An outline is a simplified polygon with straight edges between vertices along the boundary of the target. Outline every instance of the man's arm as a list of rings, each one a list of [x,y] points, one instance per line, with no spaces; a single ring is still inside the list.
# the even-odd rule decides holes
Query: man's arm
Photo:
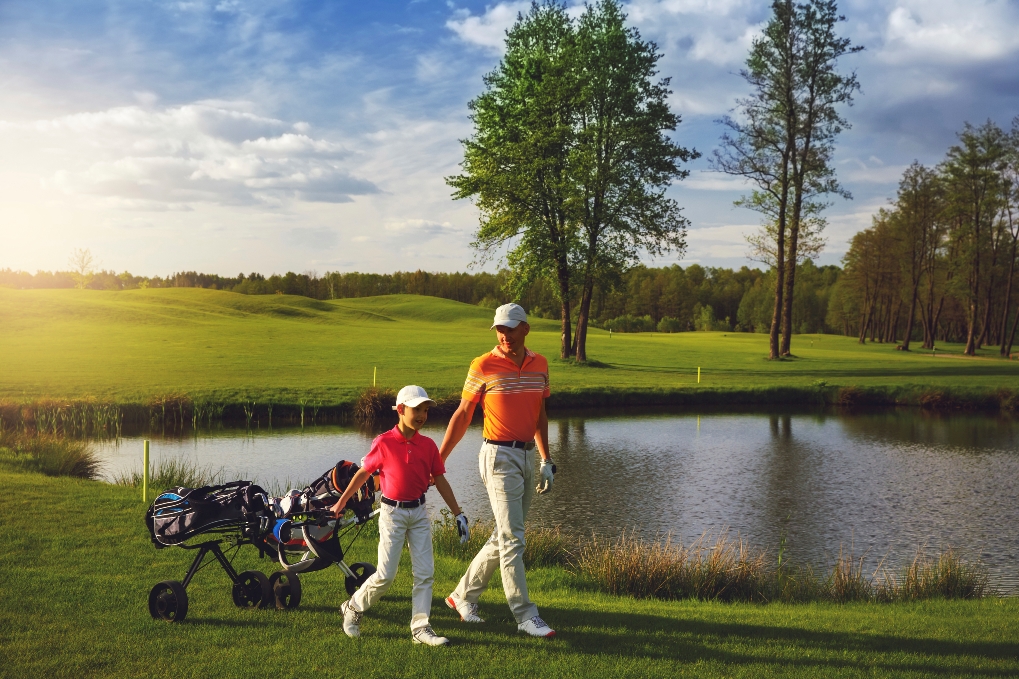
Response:
[[[543,460],[551,459],[548,450],[548,420],[545,405],[545,399],[543,398],[541,403],[537,426],[537,430],[534,438],[537,449]]]
[[[475,401],[463,399],[450,420],[439,451],[440,456],[444,462],[464,436],[472,420],[476,405]],[[547,440],[547,418],[545,428]]]
[[[371,472],[362,467],[357,471],[353,477],[338,502],[330,508],[337,517],[341,517],[346,504],[349,500],[366,481],[371,476]]]

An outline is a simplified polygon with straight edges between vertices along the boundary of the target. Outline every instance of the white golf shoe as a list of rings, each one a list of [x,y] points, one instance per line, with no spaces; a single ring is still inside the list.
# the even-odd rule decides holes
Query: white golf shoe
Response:
[[[413,644],[422,644],[432,646],[441,646],[448,645],[450,642],[448,638],[436,634],[430,626],[425,626],[412,631]]]
[[[343,629],[347,636],[353,638],[358,638],[360,634],[359,625],[363,612],[356,611],[351,605],[351,601],[349,600],[341,605],[340,610],[343,615]]]
[[[525,633],[531,636],[543,638],[551,638],[555,636],[556,632],[549,627],[539,616],[535,616],[530,619],[522,623],[518,624],[518,631]]]
[[[462,621],[470,623],[482,623],[485,621],[478,614],[478,604],[469,602],[462,599],[452,592],[445,600],[446,604],[452,609],[458,612]]]

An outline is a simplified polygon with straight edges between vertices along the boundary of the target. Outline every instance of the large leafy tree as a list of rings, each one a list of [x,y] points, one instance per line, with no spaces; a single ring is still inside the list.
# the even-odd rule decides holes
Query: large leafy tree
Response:
[[[859,85],[855,74],[844,75],[835,70],[840,57],[862,50],[836,34],[836,25],[845,18],[838,14],[835,0],[808,0],[800,4],[787,0],[773,0],[772,15],[761,36],[755,39],[741,75],[752,87],[751,95],[737,101],[738,115],[720,120],[728,128],[714,157],[714,167],[723,172],[744,177],[756,186],[750,195],[736,203],[762,212],[766,217],[765,237],[774,239],[776,282],[775,304],[770,334],[769,355],[773,359],[790,353],[794,283],[800,239],[804,225],[816,232],[823,222],[819,217],[827,195],[850,196],[837,182],[832,164],[835,138],[848,124],[837,108],[842,104],[850,104]]]
[[[577,222],[575,217],[580,199],[570,166],[576,144],[579,85],[575,70],[576,38],[574,27],[564,8],[554,3],[534,4],[507,33],[505,55],[495,70],[484,77],[485,91],[469,104],[475,134],[464,142],[463,174],[447,178],[456,198],[473,198],[482,215],[473,245],[486,256],[505,243],[513,244],[507,258],[512,271],[511,286],[518,295],[538,278],[553,282],[561,308],[561,358],[571,355],[571,285],[577,248]]]
[[[667,105],[669,78],[657,79],[657,63],[661,56],[654,43],[642,41],[637,29],[625,27],[625,16],[616,0],[603,0],[588,7],[578,21],[576,70],[579,86],[577,113],[577,143],[570,167],[581,199],[577,216],[580,224],[580,304],[575,346],[576,361],[585,361],[587,329],[595,284],[605,286],[625,269],[638,262],[641,254],[659,255],[667,251],[684,251],[687,222],[676,201],[664,195],[671,182],[688,175],[679,165],[699,155],[675,143],[666,133],[675,130],[681,119]]]
[[[534,4],[507,33],[506,54],[494,72],[485,77],[486,91],[469,104],[475,133],[466,141],[462,174],[447,179],[457,198],[473,197],[482,214],[474,245],[486,256],[505,243],[513,243],[507,258],[512,272],[511,289],[518,296],[538,279],[554,283],[560,307],[562,330],[561,357],[586,361],[586,335],[595,285],[608,287],[643,255],[684,249],[687,223],[675,201],[664,194],[673,180],[687,176],[678,165],[698,156],[668,138],[681,120],[668,108],[668,79],[656,79],[659,53],[655,44],[642,41],[637,31],[624,25],[625,16],[616,0],[601,0],[572,22],[563,6],[552,2]],[[579,286],[580,307],[575,341],[571,341],[571,303]]]

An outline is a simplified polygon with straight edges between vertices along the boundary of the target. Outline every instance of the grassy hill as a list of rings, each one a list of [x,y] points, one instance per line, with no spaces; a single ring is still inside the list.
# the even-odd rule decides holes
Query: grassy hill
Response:
[[[305,399],[323,404],[349,404],[360,390],[371,385],[375,367],[379,387],[398,388],[408,383],[418,383],[441,397],[459,392],[470,360],[494,346],[490,310],[442,299],[407,295],[325,301],[289,296],[248,296],[222,291],[183,288],[116,292],[0,289],[0,398],[17,401],[90,396],[120,403],[142,403],[155,396],[177,393],[229,403],[250,401],[286,404]],[[528,346],[550,357],[553,393],[560,403],[613,403],[627,396],[643,394],[692,403],[722,402],[758,393],[756,400],[803,400],[806,395],[851,386],[900,394],[942,389],[984,395],[1019,385],[1019,362],[997,359],[991,349],[978,358],[961,357],[961,346],[939,346],[937,358],[926,352],[899,352],[889,345],[860,345],[852,338],[823,335],[794,336],[795,360],[767,361],[766,336],[740,333],[612,334],[592,328],[589,338],[589,367],[558,361],[559,327],[555,321],[535,319]],[[702,369],[701,385],[697,384],[697,367]]]

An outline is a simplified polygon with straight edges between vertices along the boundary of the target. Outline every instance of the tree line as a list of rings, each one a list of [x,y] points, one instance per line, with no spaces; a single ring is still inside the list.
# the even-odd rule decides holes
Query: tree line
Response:
[[[439,297],[493,309],[509,301],[518,301],[531,315],[541,318],[559,318],[558,291],[544,279],[537,279],[518,296],[513,291],[511,271],[469,273],[397,272],[389,274],[349,272],[265,274],[239,274],[234,277],[188,271],[153,277],[136,276],[128,272],[98,271],[86,274],[70,271],[28,273],[0,268],[0,286],[23,289],[82,287],[95,290],[129,290],[145,288],[205,288],[257,295],[299,295],[322,300],[352,298],[394,294],[417,294]],[[743,267],[737,270],[696,265],[682,267],[677,265],[662,267],[635,266],[622,273],[613,286],[596,286],[592,294],[590,323],[595,326],[621,332],[679,332],[699,330],[766,332],[770,326],[774,273]],[[816,267],[810,259],[799,266],[797,300],[793,315],[796,332],[822,332],[834,330],[825,325],[827,297],[841,270],[835,266]],[[572,305],[575,323],[579,305]]]
[[[833,291],[827,321],[845,334],[855,334],[861,342],[902,340],[901,348],[908,351],[914,339],[930,350],[937,341],[965,342],[965,354],[972,355],[984,345],[997,346],[1002,357],[1010,355],[1019,322],[1015,285],[1019,239],[1019,116],[1008,132],[991,121],[979,126],[967,124],[941,163],[931,169],[915,162],[904,172],[894,202],[874,216],[872,226],[854,236],[844,260],[844,273]]]

